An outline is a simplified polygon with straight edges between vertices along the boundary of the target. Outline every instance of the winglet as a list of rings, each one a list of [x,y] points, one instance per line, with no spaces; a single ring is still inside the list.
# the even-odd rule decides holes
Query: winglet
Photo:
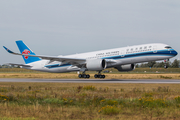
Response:
[[[4,46],[3,46],[6,51],[12,54],[15,53],[13,52]]]

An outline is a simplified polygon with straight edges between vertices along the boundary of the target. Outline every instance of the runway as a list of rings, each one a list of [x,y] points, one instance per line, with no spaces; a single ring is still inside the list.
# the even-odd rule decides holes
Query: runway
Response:
[[[173,80],[169,79],[171,80],[157,79],[31,79],[17,78],[19,79],[11,78],[0,78],[0,82],[42,82],[46,83],[50,82],[55,83],[153,83],[158,84],[156,83],[165,84],[180,84],[180,80]]]

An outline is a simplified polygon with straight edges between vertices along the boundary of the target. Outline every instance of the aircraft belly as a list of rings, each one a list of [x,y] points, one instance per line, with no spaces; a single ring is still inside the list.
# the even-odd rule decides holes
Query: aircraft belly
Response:
[[[107,68],[108,66],[108,68],[113,66],[127,64],[131,64],[145,62],[154,61],[168,59],[172,57],[169,56],[142,56],[140,57],[128,58],[117,60],[117,63],[113,65],[114,64],[108,64]]]

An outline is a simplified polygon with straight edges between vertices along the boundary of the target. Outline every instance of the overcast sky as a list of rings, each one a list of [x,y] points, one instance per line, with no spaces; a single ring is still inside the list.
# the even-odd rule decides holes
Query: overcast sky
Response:
[[[17,40],[23,40],[37,55],[64,55],[107,49],[147,43],[163,43],[168,44],[180,53],[180,0],[0,0],[0,56],[0,64],[9,63],[24,63],[22,57],[9,54],[3,49],[3,45],[16,52],[19,52],[15,42]],[[174,58],[178,59],[180,55]]]

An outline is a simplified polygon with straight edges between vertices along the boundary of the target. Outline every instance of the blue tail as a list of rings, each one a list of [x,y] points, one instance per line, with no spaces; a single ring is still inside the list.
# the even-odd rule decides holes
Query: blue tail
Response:
[[[16,43],[22,55],[23,54],[36,55],[33,51],[24,44],[23,41],[19,40],[20,41],[16,41]],[[41,59],[37,57],[23,56],[22,56],[26,64],[34,62],[41,60]]]

